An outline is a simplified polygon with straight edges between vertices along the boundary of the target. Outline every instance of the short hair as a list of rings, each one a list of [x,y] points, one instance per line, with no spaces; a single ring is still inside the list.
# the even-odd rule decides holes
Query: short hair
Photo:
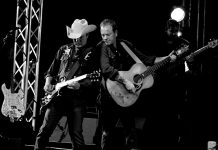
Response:
[[[112,29],[114,32],[118,30],[118,29],[117,25],[115,21],[111,19],[105,19],[100,23],[100,27],[101,26],[111,25],[112,27]]]
[[[177,20],[170,19],[168,21],[167,19],[166,28],[167,29],[173,29],[171,28],[175,29],[179,29],[179,22],[175,21]]]

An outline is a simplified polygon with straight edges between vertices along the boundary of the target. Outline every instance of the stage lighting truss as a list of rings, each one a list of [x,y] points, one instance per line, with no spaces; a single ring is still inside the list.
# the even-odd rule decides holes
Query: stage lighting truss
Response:
[[[35,128],[36,103],[38,98],[38,81],[40,53],[41,33],[42,16],[43,0],[17,0],[16,22],[16,26],[22,27],[16,31],[15,35],[14,54],[13,77],[14,84],[15,90],[20,90],[24,93],[23,102],[24,102],[25,114],[23,118],[27,121],[32,123],[33,128]]]

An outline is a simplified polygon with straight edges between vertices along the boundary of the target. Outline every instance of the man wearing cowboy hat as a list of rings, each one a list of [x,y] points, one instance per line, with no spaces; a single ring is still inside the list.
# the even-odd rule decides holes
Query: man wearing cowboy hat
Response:
[[[45,75],[45,82],[44,89],[47,94],[51,96],[49,103],[45,104],[42,109],[45,114],[43,122],[36,137],[35,146],[35,150],[40,150],[45,149],[46,143],[48,142],[51,135],[62,116],[65,115],[67,118],[69,130],[69,134],[71,138],[73,144],[74,150],[83,150],[85,146],[83,137],[82,132],[82,125],[84,114],[87,95],[91,88],[93,89],[93,83],[90,78],[86,77],[82,80],[70,82],[71,83],[65,82],[75,77],[79,77],[93,72],[97,67],[94,62],[94,55],[93,48],[87,44],[88,34],[96,30],[96,26],[88,24],[87,20],[83,19],[76,19],[70,27],[67,26],[67,37],[73,40],[72,43],[61,46],[56,55],[50,67]],[[60,88],[56,94],[52,95],[52,94],[56,89],[58,83],[63,83],[67,85]]]

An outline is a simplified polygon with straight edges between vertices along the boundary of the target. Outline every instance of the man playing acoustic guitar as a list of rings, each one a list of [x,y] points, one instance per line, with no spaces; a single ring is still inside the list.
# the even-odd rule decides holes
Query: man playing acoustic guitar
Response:
[[[101,52],[100,62],[101,66],[103,79],[102,83],[103,83],[101,94],[101,100],[102,112],[101,116],[103,128],[102,139],[102,144],[101,146],[102,150],[117,149],[110,146],[119,146],[111,143],[109,136],[113,131],[119,119],[121,121],[126,131],[125,138],[126,138],[125,147],[130,149],[134,147],[134,145],[131,145],[130,142],[131,130],[134,129],[134,119],[129,106],[132,105],[131,100],[136,96],[138,96],[138,92],[143,89],[143,81],[146,76],[145,72],[147,69],[145,65],[151,66],[156,63],[161,62],[166,59],[170,61],[175,60],[176,56],[171,53],[167,56],[161,57],[150,56],[150,57],[144,55],[140,52],[129,42],[125,40],[117,39],[118,33],[117,26],[114,20],[106,19],[101,22],[100,26],[100,30],[102,41],[97,45]],[[126,49],[130,49],[142,62],[136,62],[137,59],[132,58],[128,53]],[[152,78],[151,75],[147,77]],[[132,75],[130,74],[135,74],[136,76]]]

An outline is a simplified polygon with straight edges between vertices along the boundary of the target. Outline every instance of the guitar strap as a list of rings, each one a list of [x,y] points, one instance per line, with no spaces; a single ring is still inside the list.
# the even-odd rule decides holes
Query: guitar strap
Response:
[[[77,60],[73,65],[67,75],[66,74],[66,79],[71,79],[74,75],[78,69],[80,65],[79,62],[79,60]]]
[[[143,62],[136,56],[124,42],[120,42],[123,47],[133,59],[133,61],[134,59],[136,63],[142,63],[143,65]]]

